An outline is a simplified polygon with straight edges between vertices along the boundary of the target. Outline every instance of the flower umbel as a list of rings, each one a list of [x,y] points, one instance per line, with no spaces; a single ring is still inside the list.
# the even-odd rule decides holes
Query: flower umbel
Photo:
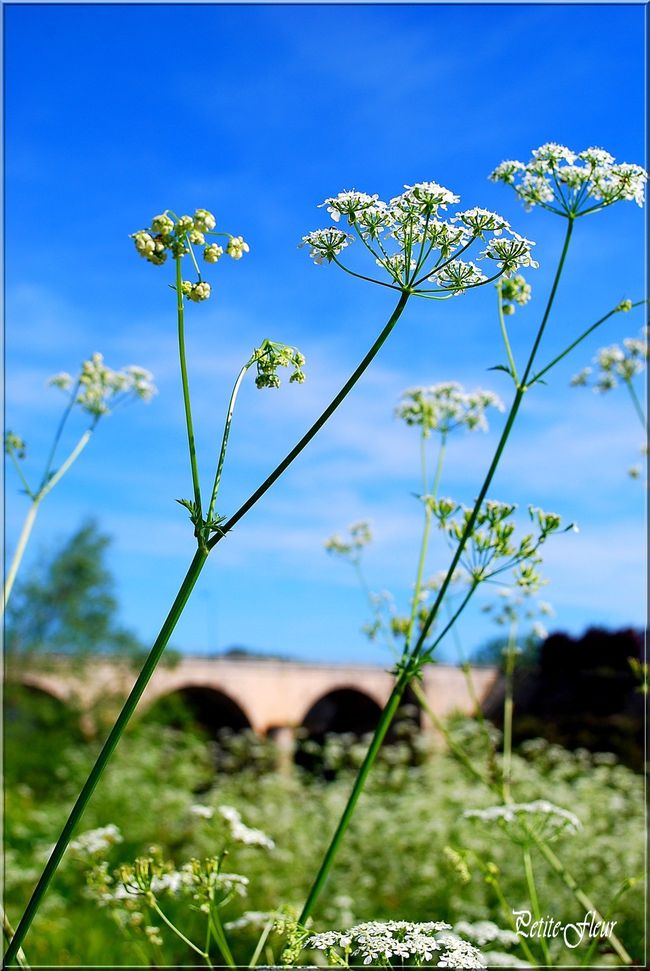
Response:
[[[493,181],[500,181],[513,187],[528,210],[536,205],[563,216],[572,218],[600,210],[618,201],[631,200],[643,206],[647,172],[639,165],[616,162],[612,155],[600,148],[589,148],[578,153],[556,143],[547,143],[534,150],[530,161],[525,164],[519,161],[503,161],[488,177]]]
[[[308,245],[315,263],[334,262],[353,275],[398,290],[430,299],[445,299],[504,275],[508,276],[521,266],[536,266],[530,255],[531,243],[512,231],[507,221],[497,214],[478,207],[460,212],[448,219],[440,218],[446,208],[459,202],[459,197],[448,189],[434,182],[423,182],[405,186],[403,193],[385,202],[377,196],[355,190],[343,191],[322,203],[336,224],[345,219],[349,232],[337,226],[312,231],[304,236],[301,245]],[[388,281],[366,276],[343,265],[339,258],[356,236],[387,275]],[[479,239],[488,244],[478,258],[494,259],[496,272],[490,277],[478,269],[475,263],[460,258]]]
[[[414,923],[407,921],[391,920],[386,922],[372,921],[360,924],[346,931],[328,931],[308,937],[305,947],[324,951],[332,964],[350,968],[350,958],[361,958],[363,965],[390,967],[397,963],[414,966],[429,965],[444,968],[485,968],[486,964],[477,948],[450,932],[450,925],[443,922],[430,922]]]
[[[179,217],[169,209],[152,218],[150,227],[131,234],[137,253],[154,265],[163,265],[170,253],[173,259],[179,260],[189,254],[198,275],[196,282],[184,281],[181,287],[182,294],[194,303],[207,300],[211,293],[210,284],[202,280],[201,273],[192,246],[203,246],[203,260],[210,265],[216,263],[224,253],[224,248],[216,242],[206,242],[206,237],[225,237],[229,241],[225,244],[225,253],[236,261],[251,249],[241,236],[234,236],[229,233],[215,231],[216,220],[213,214],[206,209],[198,208],[193,216],[185,215]]]

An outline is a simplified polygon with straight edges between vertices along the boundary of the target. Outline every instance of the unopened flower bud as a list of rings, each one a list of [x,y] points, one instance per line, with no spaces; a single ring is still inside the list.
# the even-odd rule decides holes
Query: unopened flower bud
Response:
[[[194,220],[194,224],[197,229],[205,231],[213,231],[216,225],[216,220],[213,214],[207,210],[199,208],[195,211]]]
[[[173,220],[165,214],[156,215],[152,220],[151,227],[154,232],[166,235],[171,233],[174,228]]]
[[[204,250],[204,258],[207,263],[216,263],[223,254],[223,248],[219,245],[215,243],[206,246]]]
[[[244,253],[249,253],[249,246],[240,235],[239,237],[234,237],[229,241],[226,252],[232,258],[236,260],[240,260]]]
[[[187,297],[194,302],[199,302],[209,299],[211,292],[211,288],[209,283],[205,282],[200,282],[193,285]]]

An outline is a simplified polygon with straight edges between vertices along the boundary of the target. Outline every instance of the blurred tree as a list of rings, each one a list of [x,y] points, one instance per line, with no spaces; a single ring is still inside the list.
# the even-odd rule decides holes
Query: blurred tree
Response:
[[[114,580],[104,561],[111,539],[100,531],[95,520],[87,520],[54,556],[41,558],[17,587],[7,612],[5,637],[8,666],[15,662],[22,666],[36,656],[56,654],[78,659],[103,654],[131,659],[141,656],[144,647],[134,634],[119,625],[116,619],[118,606],[114,591]]]

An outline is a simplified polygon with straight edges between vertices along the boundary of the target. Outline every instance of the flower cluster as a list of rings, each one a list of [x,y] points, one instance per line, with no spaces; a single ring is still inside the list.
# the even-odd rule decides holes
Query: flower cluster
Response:
[[[516,309],[515,305],[524,306],[530,301],[532,293],[532,287],[527,282],[524,277],[519,274],[513,277],[500,280],[498,284],[502,311],[505,316],[514,314]]]
[[[75,403],[84,411],[96,418],[109,414],[112,408],[130,398],[148,401],[157,393],[152,374],[140,366],[130,365],[118,371],[112,369],[105,365],[102,354],[96,352],[92,357],[82,363],[81,372],[76,380],[66,372],[60,372],[49,379],[49,384],[73,395]]]
[[[541,560],[538,550],[550,535],[558,531],[577,530],[573,523],[561,530],[561,520],[559,516],[532,506],[528,506],[529,516],[535,527],[535,532],[527,533],[520,540],[515,540],[515,524],[513,520],[516,505],[487,499],[480,508],[460,562],[475,585],[512,569],[514,584],[530,593],[536,591],[543,582],[538,571]],[[458,542],[465,533],[474,510],[449,498],[424,497],[435,518],[453,545]]]
[[[274,841],[263,832],[261,830],[249,827],[243,823],[241,815],[238,810],[231,806],[223,805],[219,807],[219,813],[227,823],[230,831],[230,838],[236,842],[252,846],[258,846],[267,849],[272,850],[276,847]]]
[[[5,453],[8,455],[13,455],[18,459],[24,459],[26,456],[26,444],[24,440],[12,432],[7,430],[4,436],[4,441]]]
[[[266,339],[253,353],[251,363],[256,363],[257,375],[254,381],[258,389],[267,388],[279,388],[281,383],[278,373],[279,367],[294,368],[289,378],[290,383],[304,383],[305,375],[302,369],[305,363],[305,355],[293,347]]]
[[[324,951],[332,963],[349,968],[350,958],[361,958],[364,965],[392,966],[392,959],[397,959],[401,963],[417,966],[425,964],[443,968],[486,968],[485,963],[479,951],[471,944],[450,932],[450,925],[443,922],[429,922],[415,923],[397,920],[391,920],[386,922],[373,921],[362,923],[345,932],[329,931],[313,935],[305,942],[308,948]]]
[[[617,163],[611,154],[600,148],[589,148],[578,153],[556,143],[547,143],[534,150],[530,161],[525,164],[519,161],[504,161],[490,174],[490,179],[511,185],[528,209],[537,205],[563,216],[574,217],[597,211],[621,200],[632,200],[642,207],[647,173],[641,166],[625,163]]]
[[[518,842],[529,843],[532,835],[548,840],[563,833],[576,834],[581,827],[581,822],[575,814],[543,799],[539,799],[528,803],[497,805],[483,809],[466,810],[463,814],[463,818],[479,820],[486,823],[497,822],[502,828],[507,829],[511,838]]]
[[[69,844],[69,848],[79,854],[89,856],[106,853],[110,847],[122,842],[123,838],[119,828],[114,824],[109,825],[92,830],[87,831],[79,836]]]
[[[504,405],[500,398],[493,392],[480,389],[467,393],[458,382],[445,382],[425,387],[412,388],[404,392],[395,413],[405,421],[407,425],[420,427],[424,437],[429,437],[433,430],[445,435],[462,425],[472,432],[478,429],[487,431],[488,425],[485,413],[490,406],[503,413]]]
[[[324,542],[324,547],[327,552],[349,559],[353,563],[359,561],[362,550],[372,542],[372,534],[369,525],[366,521],[360,521],[348,526],[348,534],[345,538],[337,533]]]
[[[225,247],[225,253],[236,261],[251,250],[242,236],[215,232],[216,220],[213,214],[205,209],[197,209],[193,216],[185,215],[178,217],[170,209],[152,219],[150,227],[131,234],[137,253],[151,263],[161,266],[166,260],[169,253],[176,261],[189,254],[198,274],[197,282],[183,281],[180,290],[186,298],[194,302],[199,302],[209,299],[211,291],[210,285],[201,278],[193,247],[202,247],[203,260],[209,264],[216,264],[224,253],[224,248],[216,242],[209,242],[205,237],[225,237],[228,241]]]
[[[552,605],[545,601],[540,600],[532,602],[529,590],[515,590],[505,587],[498,590],[499,601],[486,604],[482,607],[483,612],[491,615],[494,622],[500,626],[510,625],[524,620],[532,623],[531,629],[534,636],[541,640],[545,639],[548,635],[546,628],[539,618],[555,616]]]
[[[466,921],[460,921],[456,923],[453,929],[455,933],[471,941],[479,947],[496,943],[506,947],[519,944],[519,937],[514,931],[501,928],[490,920],[481,920],[474,923]]]
[[[616,387],[619,380],[629,383],[635,376],[644,370],[648,356],[648,336],[650,332],[650,327],[645,326],[642,330],[639,338],[625,338],[621,345],[616,344],[599,350],[594,360],[597,370],[597,375],[592,384],[595,392],[605,393]],[[593,372],[591,367],[586,367],[571,379],[571,386],[585,386],[589,384]]]
[[[478,207],[459,212],[449,219],[441,219],[442,211],[459,202],[459,196],[434,182],[424,182],[405,187],[404,193],[384,202],[377,196],[354,190],[344,191],[322,203],[335,223],[345,220],[350,232],[337,225],[313,231],[304,236],[301,245],[306,245],[316,263],[335,262],[347,270],[338,257],[357,236],[375,258],[375,263],[387,273],[390,282],[363,277],[390,287],[429,298],[439,299],[459,294],[502,275],[510,276],[521,266],[537,266],[531,256],[532,243],[512,231],[507,221],[497,214]],[[460,256],[480,239],[487,244],[477,258],[495,261],[495,271],[490,278],[471,261],[461,260]]]

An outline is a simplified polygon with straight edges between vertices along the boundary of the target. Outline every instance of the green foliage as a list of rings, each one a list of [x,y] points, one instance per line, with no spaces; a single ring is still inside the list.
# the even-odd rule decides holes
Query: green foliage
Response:
[[[9,661],[16,660],[22,664],[34,655],[59,654],[79,658],[101,653],[119,654],[129,657],[140,655],[143,649],[137,638],[115,620],[118,606],[114,591],[114,580],[105,563],[110,538],[100,531],[95,521],[88,519],[61,548],[38,562],[25,579],[17,585],[7,612],[6,644]]]
[[[226,870],[249,877],[248,897],[234,899],[223,914],[226,921],[238,920],[245,911],[272,911],[281,906],[299,908],[350,788],[359,741],[344,759],[340,739],[328,741],[340,770],[330,783],[298,770],[284,774],[238,764],[238,773],[215,772],[212,746],[191,734],[141,722],[125,735],[89,806],[82,831],[115,823],[124,838],[104,855],[110,873],[156,847],[178,868],[194,857],[204,859],[219,851],[223,823],[216,809],[222,805],[237,807],[247,825],[264,830],[277,844],[273,851],[235,843],[229,850]],[[387,747],[369,782],[315,916],[314,930],[344,927],[361,920],[399,918],[413,921],[490,919],[505,927],[503,914],[481,867],[494,862],[509,906],[526,906],[528,900],[520,858],[504,832],[461,818],[465,809],[489,806],[495,800],[447,753],[432,751],[422,761],[411,765],[408,745]],[[608,757],[572,753],[540,741],[528,744],[513,760],[513,798],[531,800],[553,794],[553,802],[576,813],[584,828],[554,845],[563,862],[602,909],[627,877],[641,875],[644,865],[643,780]],[[157,954],[116,925],[109,909],[90,899],[84,884],[89,866],[71,849],[30,933],[25,949],[31,964],[196,964],[191,952],[164,926],[158,931],[163,942]],[[75,743],[57,752],[58,770],[45,791],[24,783],[8,787],[6,795],[6,907],[11,920],[19,914],[96,752],[96,743]],[[541,908],[565,921],[582,920],[579,904],[541,857],[534,857]],[[637,961],[641,961],[644,920],[642,895],[631,891],[620,898],[611,916],[623,941]],[[202,917],[183,898],[168,894],[160,899],[168,915],[190,938],[200,930]],[[485,742],[472,721],[458,718],[452,725],[454,737],[478,765],[485,756]],[[228,931],[236,962],[247,965],[261,930],[249,925]],[[51,763],[51,746],[45,734],[34,735],[34,757]],[[20,738],[7,737],[7,753],[18,765]],[[196,802],[216,810],[213,819],[200,818],[190,808]],[[456,853],[465,858],[470,882],[450,862]],[[269,938],[276,960],[283,944],[276,933]],[[578,962],[585,954],[581,948],[561,958]],[[239,756],[251,741],[242,738]]]

